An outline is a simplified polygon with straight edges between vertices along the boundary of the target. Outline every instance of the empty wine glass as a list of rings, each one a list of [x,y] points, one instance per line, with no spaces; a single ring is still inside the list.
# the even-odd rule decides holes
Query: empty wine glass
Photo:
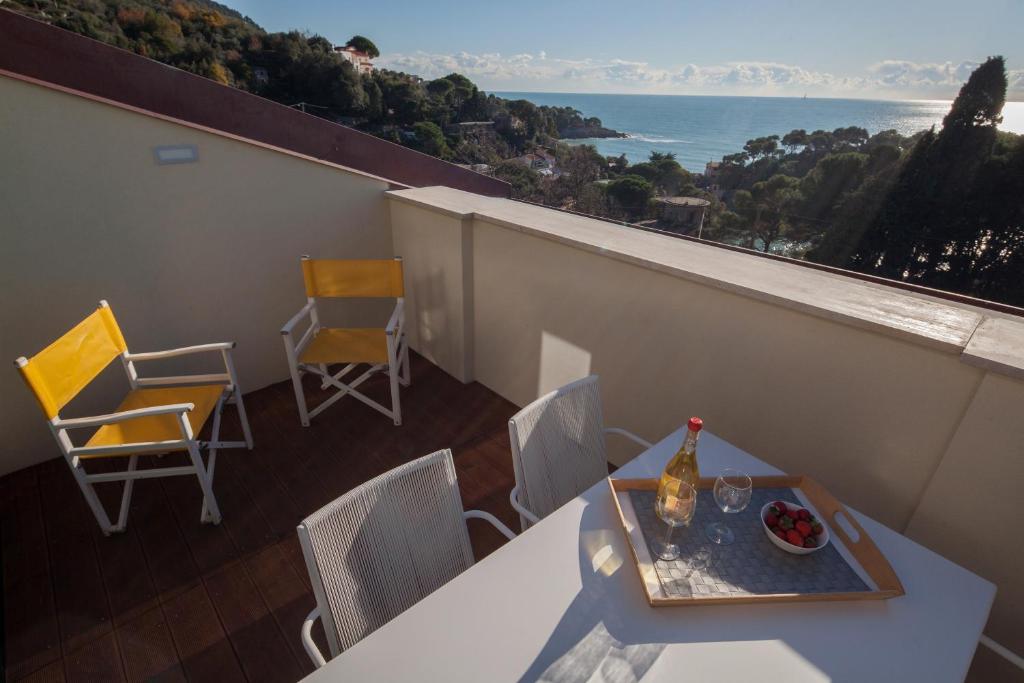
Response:
[[[660,559],[667,561],[676,560],[680,554],[678,546],[670,542],[673,529],[680,526],[687,526],[691,521],[694,515],[696,507],[697,492],[692,486],[682,481],[677,481],[678,487],[674,496],[670,493],[657,499],[656,506],[656,512],[660,519],[665,522],[667,529],[663,540],[655,541],[653,545],[656,553]]]
[[[713,490],[714,499],[719,508],[725,513],[738,513],[745,509],[750,502],[752,491],[752,483],[749,475],[734,469],[726,469],[716,480]],[[732,530],[723,522],[713,522],[708,524],[705,530],[708,539],[714,543],[721,545],[728,545],[734,542],[735,536]]]

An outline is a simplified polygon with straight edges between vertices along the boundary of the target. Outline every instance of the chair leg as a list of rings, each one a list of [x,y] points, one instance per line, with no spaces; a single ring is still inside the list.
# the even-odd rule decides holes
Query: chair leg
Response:
[[[248,449],[252,450],[254,446],[251,430],[243,400],[240,387],[234,386],[235,402],[243,432],[244,438]]]
[[[300,421],[302,425],[308,427],[310,423],[310,421],[298,367],[291,364],[290,369],[293,386],[300,417]]]
[[[392,410],[395,426],[400,426],[402,423],[399,389],[399,379],[398,368],[391,366],[388,372],[389,376],[392,402]]]
[[[322,373],[325,375],[329,374],[328,369],[328,365],[321,363],[319,367]],[[325,378],[321,383],[321,390],[326,390],[330,386],[327,380]]]
[[[97,495],[92,484],[86,479],[86,475],[80,468],[72,467],[72,472],[83,494],[101,529],[102,533],[106,536],[118,531],[111,523],[109,517]]]
[[[126,527],[131,498],[133,493],[134,479],[127,479],[124,485],[120,509],[116,531],[124,531]],[[131,455],[129,461],[127,472],[135,472],[137,465],[138,455]]]
[[[203,462],[197,443],[193,441],[189,443],[188,450],[198,481],[204,496],[203,510],[200,521],[203,523],[208,522],[219,525],[222,517],[212,489],[212,480]]]
[[[409,386],[411,382],[411,376],[409,360],[408,342],[403,333],[401,358],[402,374],[401,378],[403,386]]]
[[[223,398],[217,405],[211,432],[211,443],[218,443],[220,439],[220,429],[224,402]],[[208,464],[206,469],[207,477],[210,483],[211,489],[214,480],[217,451],[217,447],[209,447]],[[201,522],[211,522],[212,518],[206,498],[204,496],[201,512]]]

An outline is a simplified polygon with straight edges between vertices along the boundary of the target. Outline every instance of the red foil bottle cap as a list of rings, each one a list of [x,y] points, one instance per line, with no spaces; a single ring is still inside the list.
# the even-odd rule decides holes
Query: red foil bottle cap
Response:
[[[688,430],[695,432],[699,432],[703,426],[703,422],[701,418],[697,417],[691,417],[688,422]]]

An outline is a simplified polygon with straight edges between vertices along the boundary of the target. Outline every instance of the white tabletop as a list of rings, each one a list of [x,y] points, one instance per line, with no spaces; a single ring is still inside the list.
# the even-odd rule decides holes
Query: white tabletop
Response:
[[[907,595],[886,601],[694,606],[651,608],[646,602],[606,482],[602,481],[311,675],[309,681],[451,682],[512,681],[785,681],[963,681],[995,595],[994,585],[855,511],[851,511],[885,555],[903,583]],[[756,475],[780,474],[778,470],[705,431],[697,449],[702,476],[713,476],[727,466]],[[619,470],[615,477],[656,477],[682,441],[681,429]]]

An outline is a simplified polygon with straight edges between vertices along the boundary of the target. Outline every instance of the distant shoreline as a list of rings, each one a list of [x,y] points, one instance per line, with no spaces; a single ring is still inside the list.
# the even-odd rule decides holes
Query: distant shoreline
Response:
[[[581,97],[600,96],[647,97],[670,98],[700,98],[790,100],[823,101],[844,101],[902,103],[943,104],[949,106],[954,98],[944,99],[893,99],[858,97],[817,96],[761,95],[723,95],[672,93],[629,93],[595,92],[541,91],[503,91],[482,89],[485,93],[508,99],[509,96],[522,95],[563,96]],[[1024,100],[1007,100],[1007,104],[1024,104]]]

